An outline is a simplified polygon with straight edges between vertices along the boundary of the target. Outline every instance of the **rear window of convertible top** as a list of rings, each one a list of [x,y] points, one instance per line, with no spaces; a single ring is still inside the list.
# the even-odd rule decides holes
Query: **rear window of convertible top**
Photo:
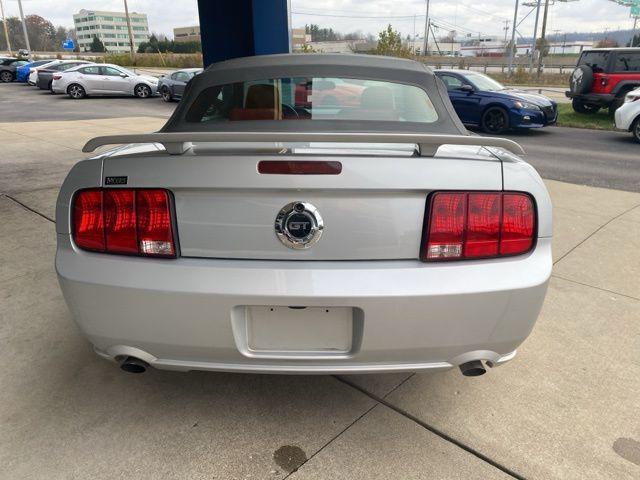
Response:
[[[204,123],[267,120],[329,120],[386,121],[432,123],[438,119],[437,113],[426,92],[419,87],[392,82],[344,78],[289,77],[284,78],[239,82],[215,86],[203,90],[188,110],[186,120],[192,123]]]

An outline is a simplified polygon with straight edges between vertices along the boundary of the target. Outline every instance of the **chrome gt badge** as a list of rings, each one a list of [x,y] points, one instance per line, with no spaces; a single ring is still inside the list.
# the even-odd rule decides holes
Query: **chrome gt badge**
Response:
[[[298,249],[306,249],[310,247],[319,240],[322,234],[324,226],[323,221],[316,207],[309,203],[299,201],[290,203],[283,207],[279,212],[275,221],[275,232],[280,241],[289,248]]]

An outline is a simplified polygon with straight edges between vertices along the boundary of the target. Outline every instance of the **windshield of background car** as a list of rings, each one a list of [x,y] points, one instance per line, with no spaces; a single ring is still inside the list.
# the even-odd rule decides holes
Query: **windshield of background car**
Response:
[[[609,51],[591,51],[583,53],[579,60],[578,65],[579,66],[585,65],[591,67],[595,73],[601,73],[605,70],[608,60],[610,53]]]
[[[477,73],[466,73],[465,75],[469,81],[473,83],[477,89],[484,91],[495,91],[502,90],[505,88],[503,85],[487,76]]]
[[[346,78],[289,77],[241,82],[210,87],[201,92],[187,113],[186,120],[193,123],[203,123],[256,120],[319,120],[386,121],[432,123],[438,119],[437,113],[426,92],[417,86],[381,81]]]

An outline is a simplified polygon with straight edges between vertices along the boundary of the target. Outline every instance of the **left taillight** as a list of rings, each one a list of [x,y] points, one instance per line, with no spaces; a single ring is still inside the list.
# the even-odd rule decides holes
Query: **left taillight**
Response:
[[[172,226],[171,199],[168,191],[161,189],[89,189],[79,191],[74,197],[72,211],[72,232],[74,241],[79,248],[92,251],[106,253],[175,258],[176,250]]]
[[[421,255],[423,261],[463,260],[509,256],[527,253],[533,248],[535,236],[536,214],[532,196],[519,192],[436,192],[430,195],[426,216]]]
[[[62,77],[63,76],[59,74],[55,74],[52,76],[53,80],[60,80]]]

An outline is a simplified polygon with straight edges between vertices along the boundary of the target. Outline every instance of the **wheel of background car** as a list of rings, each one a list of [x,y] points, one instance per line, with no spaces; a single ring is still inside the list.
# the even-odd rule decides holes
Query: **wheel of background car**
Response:
[[[608,108],[608,112],[610,116],[614,116],[615,115],[615,111],[619,108],[624,104],[624,98],[627,92],[626,91],[614,99]]]
[[[291,106],[287,104],[282,104],[283,116],[283,118],[288,119],[298,119],[299,115],[297,111]]]
[[[72,84],[67,88],[67,92],[69,96],[73,99],[81,99],[85,97],[86,96],[86,92],[84,88],[80,85],[78,84]]]
[[[163,101],[167,102],[171,102],[173,99],[170,91],[168,87],[164,86],[163,86],[161,90],[161,94]]]
[[[144,84],[138,84],[134,89],[134,94],[139,98],[147,98],[151,96],[151,91],[150,87]]]
[[[5,82],[3,83],[8,83],[13,81],[13,76],[12,72],[8,71],[4,71],[0,72],[0,81]]]
[[[585,114],[594,114],[599,111],[601,107],[596,105],[590,104],[585,103],[579,99],[572,99],[572,106],[575,112]]]
[[[594,77],[592,68],[587,65],[581,65],[576,67],[572,73],[570,79],[570,89],[572,93],[577,94],[583,94],[587,93],[592,89]]]
[[[640,117],[638,117],[635,121],[634,126],[633,124],[632,131],[633,135],[636,140],[636,141],[640,143]]]
[[[499,107],[490,107],[483,113],[481,123],[482,130],[487,133],[498,134],[508,130],[509,126],[509,120],[507,112],[503,109]]]

